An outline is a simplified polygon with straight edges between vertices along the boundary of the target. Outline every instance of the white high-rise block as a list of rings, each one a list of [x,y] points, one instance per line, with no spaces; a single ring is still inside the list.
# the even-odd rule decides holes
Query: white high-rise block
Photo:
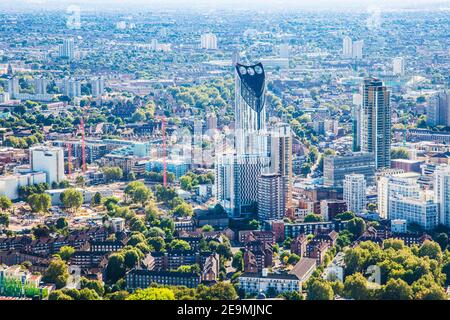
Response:
[[[344,184],[344,188],[343,192],[344,200],[347,204],[347,209],[355,213],[360,213],[364,211],[366,206],[366,183],[364,175],[360,174],[351,174],[345,176]]]
[[[64,170],[64,154],[63,149],[58,147],[40,146],[30,147],[30,159],[31,167],[32,171],[41,171],[46,173],[47,177],[47,183],[51,184],[54,182],[60,182],[65,179]]]

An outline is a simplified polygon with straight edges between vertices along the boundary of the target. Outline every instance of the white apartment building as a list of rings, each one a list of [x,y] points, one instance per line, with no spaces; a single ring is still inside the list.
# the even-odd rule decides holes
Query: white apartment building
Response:
[[[450,166],[441,165],[435,169],[435,183],[434,187],[435,195],[435,202],[439,203],[439,222],[446,226],[450,226]]]
[[[105,82],[103,77],[98,77],[91,80],[91,84],[92,96],[95,97],[99,97],[103,95],[104,91]]]
[[[389,219],[399,220],[405,220],[409,223],[414,223],[420,226],[426,230],[434,229],[438,224],[438,204],[432,200],[428,200],[424,197],[417,199],[408,197],[394,196],[389,199]]]
[[[15,200],[19,198],[19,194],[18,191],[20,187],[25,186],[30,186],[35,184],[44,183],[46,182],[47,175],[43,172],[28,172],[24,173],[18,173],[10,175],[2,176],[0,178],[0,195],[6,196],[12,200]]]
[[[41,171],[46,173],[46,182],[50,184],[50,185],[54,182],[60,182],[65,179],[64,168],[64,153],[62,148],[57,147],[53,147],[40,145],[41,146],[35,146],[30,148],[30,162],[32,171]]]
[[[344,180],[343,197],[347,205],[347,209],[355,213],[360,213],[364,211],[366,206],[366,183],[364,175],[360,174],[349,174],[351,175],[346,175]]]
[[[259,178],[258,185],[258,215],[259,219],[264,220],[278,220],[283,219],[285,212],[286,208],[285,203],[286,203],[285,199],[286,195],[285,190],[285,179],[279,174],[271,173],[266,174],[262,174]]]
[[[392,220],[406,220],[407,223],[415,223],[427,230],[435,228],[439,222],[438,215],[439,204],[433,198],[433,194],[421,189],[417,181],[420,175],[413,173],[404,173],[391,176],[380,177],[378,184],[378,206],[380,217]]]
[[[346,36],[343,39],[343,56],[348,58],[352,56],[352,40],[350,37]]]
[[[69,39],[64,39],[63,42],[64,43],[59,46],[59,56],[63,58],[67,58],[70,60],[74,59],[75,55],[75,43],[73,38],[67,38]]]
[[[395,174],[383,176],[380,177],[377,184],[378,204],[378,210],[380,217],[385,219],[389,219],[389,198],[395,195],[406,197],[414,198],[418,198],[420,193],[420,188],[417,182],[419,175],[414,173],[402,173],[398,174]]]
[[[403,76],[405,73],[405,62],[403,57],[397,57],[393,59],[393,74],[396,75]]]
[[[363,40],[357,40],[359,41],[354,41],[352,45],[352,58],[355,59],[362,59],[363,55],[363,44],[364,44]]]
[[[212,50],[216,50],[218,49],[217,38],[215,34],[211,33],[206,33],[208,34],[202,34],[201,37],[201,48],[203,49]]]

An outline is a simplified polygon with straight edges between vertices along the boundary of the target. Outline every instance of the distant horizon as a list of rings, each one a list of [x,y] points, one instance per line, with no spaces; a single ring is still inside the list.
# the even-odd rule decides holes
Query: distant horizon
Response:
[[[263,3],[254,4],[254,1],[246,0],[23,0],[19,4],[17,0],[2,0],[0,4],[0,12],[5,11],[23,11],[36,10],[55,11],[66,10],[69,6],[74,5],[79,6],[81,10],[88,11],[134,11],[138,9],[147,11],[174,10],[186,10],[190,11],[207,10],[222,10],[281,11],[316,10],[327,11],[350,11],[361,12],[373,7],[379,8],[383,11],[398,10],[450,10],[450,0],[393,0],[389,1],[383,0],[376,1],[370,0],[267,0]]]

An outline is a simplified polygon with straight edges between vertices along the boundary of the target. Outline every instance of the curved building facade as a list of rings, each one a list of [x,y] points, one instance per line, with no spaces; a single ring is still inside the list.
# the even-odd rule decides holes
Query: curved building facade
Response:
[[[262,64],[258,63],[253,65],[244,65],[236,62],[235,69],[236,73],[235,82],[235,116],[236,148],[237,154],[267,154],[266,139],[266,119],[265,96],[265,72]]]

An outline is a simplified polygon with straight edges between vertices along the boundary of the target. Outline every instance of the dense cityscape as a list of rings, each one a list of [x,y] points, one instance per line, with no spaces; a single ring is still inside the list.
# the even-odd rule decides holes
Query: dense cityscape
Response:
[[[60,9],[32,0],[33,10],[0,6],[0,300],[449,300],[450,288],[450,12],[448,2],[413,8],[389,8],[373,6],[359,10],[243,10],[222,9],[98,10],[73,4]]]

